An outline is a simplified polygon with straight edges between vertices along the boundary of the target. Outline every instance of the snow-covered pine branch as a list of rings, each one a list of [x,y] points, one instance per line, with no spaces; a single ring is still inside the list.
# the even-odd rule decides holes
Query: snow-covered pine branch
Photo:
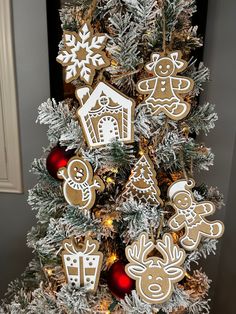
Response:
[[[82,130],[78,122],[76,116],[76,112],[77,108],[74,103],[72,108],[69,108],[70,102],[67,100],[58,103],[53,99],[49,99],[40,105],[38,111],[40,112],[36,121],[42,124],[48,125],[48,131],[47,133],[50,143],[54,145],[58,143],[62,146],[67,146],[67,149],[79,149],[83,142]]]
[[[139,51],[138,47],[139,43],[138,36],[138,28],[136,24],[132,21],[132,15],[128,13],[124,14],[119,12],[114,14],[109,18],[111,30],[113,34],[108,43],[107,49],[110,54],[117,64],[106,69],[111,74],[115,84],[119,87],[124,91],[130,91],[134,93],[136,84],[133,79],[133,75],[129,75],[122,77],[122,75],[127,73],[136,69],[137,65],[142,63],[142,58]]]
[[[200,244],[198,248],[190,253],[188,253],[185,262],[185,268],[188,270],[192,269],[191,268],[191,263],[194,263],[198,265],[199,261],[202,257],[206,259],[210,254],[215,254],[217,248],[216,248],[218,241],[217,239],[211,239],[205,238]]]
[[[160,208],[139,202],[138,202],[130,198],[128,201],[122,203],[119,208],[116,209],[121,213],[121,218],[123,222],[122,225],[121,235],[125,243],[127,244],[133,241],[138,237],[141,232],[150,232],[150,228],[152,228],[153,232],[156,232],[159,226],[160,221],[162,212]]]

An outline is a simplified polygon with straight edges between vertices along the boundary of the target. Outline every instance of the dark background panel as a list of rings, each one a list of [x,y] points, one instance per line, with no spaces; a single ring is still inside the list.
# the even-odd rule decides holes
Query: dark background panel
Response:
[[[207,18],[208,4],[208,0],[197,0],[196,2],[197,8],[197,12],[194,14],[193,19],[193,26],[198,25],[198,31],[199,35],[203,38],[203,45],[201,48],[197,49],[195,53],[194,53],[198,60],[203,60],[204,44],[206,30]]]
[[[47,8],[47,13],[48,35],[49,59],[50,83],[51,97],[56,99],[58,101],[63,99],[64,95],[62,67],[56,60],[58,53],[58,46],[62,38],[61,24],[58,11],[61,7],[61,0],[46,0]]]

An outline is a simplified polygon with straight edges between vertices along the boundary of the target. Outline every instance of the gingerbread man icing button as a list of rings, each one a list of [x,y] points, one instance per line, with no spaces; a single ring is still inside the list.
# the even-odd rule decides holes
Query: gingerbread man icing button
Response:
[[[77,156],[70,159],[66,167],[60,168],[58,171],[57,177],[64,180],[63,187],[63,193],[66,200],[69,205],[77,206],[81,209],[86,209],[88,210],[92,208],[95,202],[96,198],[96,190],[103,191],[105,187],[103,182],[99,176],[93,174],[93,169],[89,162]]]
[[[172,120],[180,120],[187,116],[191,108],[189,103],[185,101],[183,97],[179,94],[185,94],[189,92],[193,89],[194,83],[192,79],[187,77],[177,75],[178,72],[181,72],[186,69],[187,65],[186,61],[182,59],[182,54],[180,51],[170,52],[167,56],[163,53],[153,53],[151,57],[151,63],[146,64],[145,68],[153,77],[138,81],[137,89],[141,94],[148,95],[142,104],[145,104],[150,110],[153,115],[156,115],[162,112]]]
[[[190,180],[178,180],[173,183],[168,190],[168,196],[171,202],[171,206],[175,209],[175,215],[170,218],[168,223],[171,229],[175,231],[178,231],[184,228],[185,232],[183,236],[180,238],[180,242],[183,247],[187,250],[194,250],[197,248],[202,237],[213,238],[218,238],[222,236],[224,231],[224,226],[222,222],[217,220],[215,221],[210,221],[205,218],[215,212],[215,205],[211,202],[207,201],[197,202],[194,197],[192,190],[192,188],[196,185],[193,179]]]

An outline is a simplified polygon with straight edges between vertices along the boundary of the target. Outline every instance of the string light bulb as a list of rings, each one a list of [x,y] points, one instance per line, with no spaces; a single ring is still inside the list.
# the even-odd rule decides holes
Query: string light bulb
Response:
[[[109,177],[107,177],[106,182],[109,184],[113,184],[115,182],[113,178]]]
[[[111,170],[112,172],[116,174],[117,172],[118,174],[118,168],[117,167],[113,167]]]
[[[112,227],[113,223],[113,219],[112,218],[108,218],[104,220],[104,226],[109,227],[109,228]]]
[[[174,244],[177,244],[179,240],[179,235],[177,233],[173,232],[172,231],[171,235],[173,239]]]
[[[118,259],[118,258],[117,254],[113,252],[114,253],[111,253],[110,257],[109,255],[106,261],[106,263],[107,267],[111,267]]]
[[[110,311],[108,309],[109,305],[108,301],[104,299],[103,301],[102,299],[100,306],[100,310],[102,310],[104,314],[110,314]]]
[[[186,278],[191,279],[193,277],[188,273],[186,271],[185,276]]]
[[[112,59],[111,61],[111,65],[114,67],[117,67],[118,66],[118,62],[116,60]]]
[[[45,267],[45,272],[46,272],[48,277],[51,277],[52,276],[54,271],[53,268],[49,268]]]

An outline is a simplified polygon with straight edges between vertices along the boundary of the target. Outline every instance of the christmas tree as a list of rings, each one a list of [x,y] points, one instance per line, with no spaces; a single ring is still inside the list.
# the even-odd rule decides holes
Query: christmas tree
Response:
[[[210,149],[198,141],[198,133],[207,133],[214,128],[217,117],[214,105],[209,103],[201,104],[198,97],[209,76],[208,68],[193,57],[193,51],[203,45],[196,26],[192,24],[192,17],[196,10],[195,0],[73,0],[59,11],[63,33],[57,58],[64,70],[65,83],[71,84],[75,97],[57,102],[51,98],[39,106],[38,122],[48,125],[49,146],[45,149],[41,158],[33,161],[32,170],[38,177],[38,183],[29,193],[28,202],[36,213],[37,223],[28,234],[27,243],[34,253],[34,257],[21,277],[10,284],[6,296],[0,308],[0,313],[149,313],[210,313],[208,294],[210,280],[198,265],[201,258],[215,253],[217,240],[223,233],[224,227],[220,221],[212,221],[209,216],[223,205],[223,198],[219,191],[193,179],[198,170],[208,170],[213,164],[214,156]]]

